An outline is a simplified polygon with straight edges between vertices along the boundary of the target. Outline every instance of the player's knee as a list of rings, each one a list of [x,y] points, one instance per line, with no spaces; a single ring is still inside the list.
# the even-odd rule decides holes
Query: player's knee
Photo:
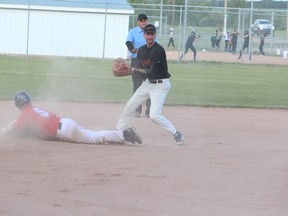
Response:
[[[150,119],[155,123],[156,123],[161,119],[161,115],[157,114],[151,114],[150,112]]]

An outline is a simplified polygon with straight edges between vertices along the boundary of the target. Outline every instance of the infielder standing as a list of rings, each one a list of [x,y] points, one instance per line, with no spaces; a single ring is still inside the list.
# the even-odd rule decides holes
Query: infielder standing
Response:
[[[125,143],[125,141],[134,143],[136,142],[140,144],[142,143],[142,139],[136,132],[134,127],[129,126],[122,130],[118,130],[96,131],[88,130],[81,127],[73,120],[69,118],[63,118],[59,117],[52,113],[46,110],[39,107],[32,106],[30,97],[28,93],[24,91],[19,91],[15,96],[15,104],[22,112],[19,118],[14,122],[4,128],[2,128],[2,132],[6,134],[12,134],[24,136],[27,136],[31,135],[38,138],[46,140],[54,141],[60,141],[78,143],[96,144],[109,143]]]
[[[174,125],[167,119],[162,115],[162,111],[165,100],[168,93],[171,87],[169,78],[170,76],[168,69],[165,49],[155,41],[156,35],[156,29],[154,25],[148,24],[144,29],[144,36],[147,44],[139,48],[137,57],[136,68],[132,68],[132,70],[137,70],[145,74],[147,78],[142,84],[136,91],[127,103],[118,121],[117,128],[118,130],[122,130],[128,127],[132,120],[133,115],[135,108],[136,108],[150,97],[151,101],[150,114],[150,119],[155,123],[172,134],[174,137],[177,144],[184,144],[184,135],[176,129]]]

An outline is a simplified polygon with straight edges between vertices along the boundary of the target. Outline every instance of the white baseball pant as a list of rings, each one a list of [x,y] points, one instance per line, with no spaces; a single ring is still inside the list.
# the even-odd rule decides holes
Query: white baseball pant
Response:
[[[81,143],[92,144],[101,144],[106,142],[111,143],[124,143],[125,138],[124,140],[123,131],[121,130],[114,130],[98,131],[94,131],[86,129],[80,126],[79,126],[77,122],[71,119],[67,118],[61,118],[60,123],[61,121],[61,128],[57,130],[57,136],[56,136],[60,141],[71,142]]]
[[[155,123],[172,134],[175,134],[177,130],[171,122],[162,115],[162,111],[165,100],[168,93],[171,87],[170,80],[168,79],[161,79],[163,83],[158,83],[152,84],[147,78],[129,100],[126,105],[123,112],[120,117],[117,124],[117,130],[123,130],[128,127],[131,123],[135,111],[138,106],[144,103],[147,99],[151,99],[150,115],[150,119]]]

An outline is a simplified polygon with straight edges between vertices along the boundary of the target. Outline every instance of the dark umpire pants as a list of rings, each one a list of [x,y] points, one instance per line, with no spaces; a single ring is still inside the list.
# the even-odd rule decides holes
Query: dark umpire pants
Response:
[[[136,72],[132,75],[133,87],[133,93],[137,90],[146,79],[146,78],[145,74],[138,72],[134,71]],[[146,102],[146,108],[145,115],[149,115],[150,111],[151,101],[149,98]],[[140,105],[135,111],[135,113],[142,113],[142,105]],[[135,58],[131,58],[131,66],[134,67],[135,67],[136,60]]]

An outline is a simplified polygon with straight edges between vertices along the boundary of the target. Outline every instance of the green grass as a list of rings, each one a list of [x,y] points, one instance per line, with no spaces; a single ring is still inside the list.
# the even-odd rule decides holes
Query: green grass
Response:
[[[169,69],[171,76],[172,87],[165,104],[174,105],[237,107],[274,108],[288,108],[288,72],[286,66],[256,65],[249,64],[206,62],[177,63],[173,62],[169,62]],[[0,100],[7,100],[12,99],[14,95],[18,90],[25,89],[31,94],[34,100],[80,101],[85,102],[127,102],[132,93],[132,82],[130,76],[121,78],[113,76],[111,70],[112,61],[106,60],[63,58],[50,58],[22,57],[0,56],[0,77],[1,81],[0,92]]]
[[[287,68],[280,66],[271,66],[247,65],[215,63],[210,63],[208,64],[203,62],[195,65],[191,64],[177,66],[179,65],[172,65],[171,70],[176,71],[179,66],[181,69],[182,76],[178,76],[173,80],[174,84],[174,93],[170,95],[170,99],[174,98],[176,102],[177,97],[181,97],[180,101],[187,101],[187,105],[190,105],[191,100],[193,105],[208,106],[248,107],[255,107],[286,108],[288,104],[287,96],[287,92],[288,77]],[[185,86],[189,83],[189,87],[182,87],[182,81]]]

